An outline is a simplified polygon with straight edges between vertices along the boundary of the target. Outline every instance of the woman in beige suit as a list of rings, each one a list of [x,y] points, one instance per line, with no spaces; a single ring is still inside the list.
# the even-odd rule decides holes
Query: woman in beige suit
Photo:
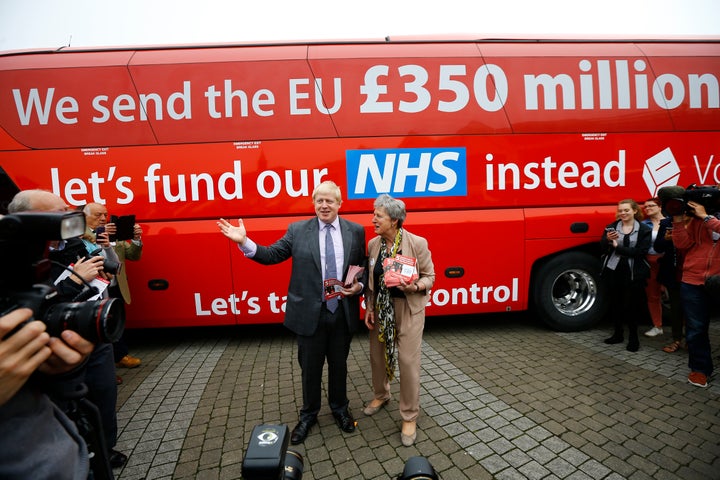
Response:
[[[364,408],[365,415],[373,415],[390,401],[390,381],[394,378],[396,363],[400,373],[400,413],[402,420],[401,440],[403,445],[410,446],[414,444],[417,434],[416,422],[419,412],[421,344],[425,318],[425,309],[435,278],[435,273],[427,240],[402,229],[406,214],[404,202],[382,193],[375,202],[373,219],[374,231],[378,236],[370,240],[368,245],[369,265],[365,322],[370,331],[370,356],[374,397]],[[417,278],[410,281],[402,280],[399,286],[386,287],[383,275],[383,261],[399,254],[416,259]]]

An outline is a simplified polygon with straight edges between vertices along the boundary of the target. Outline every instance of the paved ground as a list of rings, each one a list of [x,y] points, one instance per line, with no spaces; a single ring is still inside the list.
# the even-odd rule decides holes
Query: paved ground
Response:
[[[326,404],[305,443],[294,448],[304,456],[304,480],[397,478],[409,456],[427,456],[443,480],[466,479],[720,479],[720,374],[706,390],[687,384],[687,352],[668,354],[659,350],[670,338],[668,330],[662,338],[641,338],[641,351],[631,354],[621,345],[606,346],[602,342],[611,329],[607,326],[580,333],[558,333],[547,330],[526,315],[495,315],[454,319],[429,319],[425,329],[419,438],[414,447],[402,447],[399,436],[398,385],[393,383],[394,400],[373,418],[362,415],[362,404],[371,397],[366,333],[359,334],[353,342],[349,362],[349,399],[359,427],[354,434],[344,434],[336,427]],[[115,472],[118,479],[239,479],[250,432],[259,423],[295,424],[301,401],[295,339],[280,326],[131,331],[131,352],[144,360],[138,369],[117,371],[125,378],[119,392],[119,449],[130,456],[127,466]],[[720,320],[711,323],[711,338],[716,366],[720,371]]]

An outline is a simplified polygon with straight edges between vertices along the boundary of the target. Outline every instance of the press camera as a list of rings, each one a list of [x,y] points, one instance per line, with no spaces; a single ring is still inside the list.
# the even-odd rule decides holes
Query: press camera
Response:
[[[81,301],[76,297],[73,302],[61,302],[57,291],[51,283],[50,271],[52,262],[47,258],[49,242],[74,238],[85,233],[85,218],[82,212],[61,213],[27,212],[0,217],[0,316],[22,307],[30,308],[33,312],[33,318],[43,321],[47,327],[47,332],[52,336],[59,336],[62,331],[67,329],[75,331],[89,341],[111,343],[118,340],[123,332],[125,318],[123,302],[113,299],[103,299],[95,301]]]
[[[113,275],[117,275],[122,267],[122,263],[113,260],[108,258],[104,258],[103,265],[103,271]],[[90,256],[102,256],[102,249],[98,248],[91,252],[90,251]]]
[[[439,480],[439,477],[427,458],[420,456],[415,456],[409,458],[405,464],[403,471],[398,478],[398,480]]]
[[[693,184],[684,189],[678,186],[662,187],[658,192],[658,196],[661,201],[663,210],[669,215],[674,216],[678,216],[683,214],[694,215],[694,210],[688,204],[689,201],[695,202],[703,206],[709,215],[713,215],[720,211],[720,189],[716,186],[700,186]]]
[[[301,454],[288,448],[289,440],[289,428],[285,425],[262,424],[254,427],[242,465],[242,477],[247,480],[301,480],[304,466]],[[427,458],[419,456],[415,456],[408,459],[404,466],[403,472],[398,476],[396,480],[439,480],[439,477]]]
[[[278,425],[264,424],[255,426],[252,432],[247,451],[242,464],[242,477],[247,480],[301,480],[303,472],[303,459],[300,453],[288,449],[289,439],[289,428],[285,425]]]

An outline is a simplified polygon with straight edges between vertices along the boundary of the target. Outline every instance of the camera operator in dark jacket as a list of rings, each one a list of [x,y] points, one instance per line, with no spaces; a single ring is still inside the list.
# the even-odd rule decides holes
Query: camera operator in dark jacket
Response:
[[[74,306],[57,302],[56,290],[51,286],[46,257],[50,247],[56,247],[62,242],[57,239],[80,233],[82,225],[78,223],[78,216],[67,213],[64,203],[57,196],[46,202],[53,195],[44,191],[35,207],[47,214],[20,213],[33,203],[26,200],[33,196],[18,195],[8,207],[11,215],[0,218],[0,255],[2,267],[0,280],[0,479],[51,478],[86,479],[95,460],[90,459],[86,424],[77,423],[77,419],[92,420],[88,413],[98,414],[90,403],[82,399],[87,390],[83,382],[88,358],[94,349],[93,324],[81,329],[70,318],[69,328],[64,320]],[[94,267],[89,263],[78,270],[92,271]],[[108,475],[94,478],[109,478],[111,473],[107,467]],[[66,409],[61,405],[71,405],[72,409]]]
[[[88,387],[87,399],[96,405],[100,414],[109,463],[112,468],[119,468],[127,462],[127,456],[113,449],[117,439],[117,418],[116,414],[117,396],[117,388],[114,358],[111,343],[97,342],[88,360],[82,380]],[[109,279],[107,275],[102,272],[104,259],[100,256],[90,258],[81,239],[72,238],[49,253],[50,258],[66,266],[72,263],[84,272],[83,279],[87,281],[99,275]],[[37,211],[46,212],[63,212],[69,210],[62,198],[50,192],[39,190],[28,190],[17,193],[8,207],[10,213]],[[55,286],[64,301],[76,301],[74,297],[86,287],[75,275],[71,275]],[[78,241],[82,248],[77,249],[81,254],[68,256],[68,251],[74,251]],[[60,269],[53,272],[55,279]]]

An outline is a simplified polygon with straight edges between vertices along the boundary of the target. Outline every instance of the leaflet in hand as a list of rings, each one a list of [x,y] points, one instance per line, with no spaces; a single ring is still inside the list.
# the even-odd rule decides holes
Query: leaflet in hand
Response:
[[[91,301],[100,299],[102,294],[109,285],[109,281],[101,277],[97,276],[89,282],[90,286],[98,289],[99,293],[86,300]],[[69,278],[74,265],[72,264],[68,267],[69,270],[64,270],[53,283],[57,285],[62,281],[67,278]]]
[[[418,279],[419,277],[416,266],[416,258],[404,256],[399,254],[392,258],[386,258],[383,263],[384,274],[384,278],[386,286],[391,287],[400,285],[402,279],[407,284],[411,283]]]
[[[325,300],[327,300],[336,297],[342,297],[343,295],[341,291],[343,285],[341,281],[336,279],[325,279],[324,282],[324,296]]]
[[[335,297],[342,297],[343,295],[341,290],[344,288],[349,288],[355,279],[359,277],[364,272],[365,268],[357,265],[350,265],[348,268],[348,272],[344,283],[336,279],[328,279],[324,280],[324,296],[325,300]]]
[[[357,265],[350,265],[348,271],[344,285],[349,288],[357,277],[358,280],[363,273],[365,269],[365,267]]]

